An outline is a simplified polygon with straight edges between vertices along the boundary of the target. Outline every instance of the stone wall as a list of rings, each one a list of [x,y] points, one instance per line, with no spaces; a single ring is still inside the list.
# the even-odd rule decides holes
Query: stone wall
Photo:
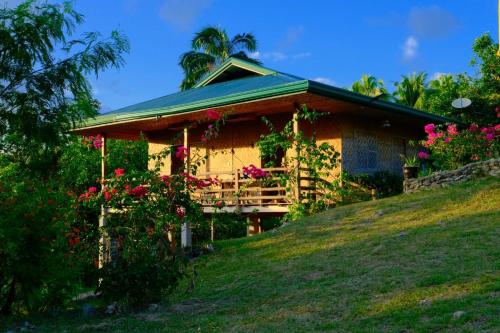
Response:
[[[436,172],[426,177],[406,180],[404,182],[404,192],[413,192],[417,190],[425,188],[440,187],[481,177],[490,175],[493,176],[500,177],[500,159],[490,159],[492,160],[483,161],[469,164],[456,170]]]

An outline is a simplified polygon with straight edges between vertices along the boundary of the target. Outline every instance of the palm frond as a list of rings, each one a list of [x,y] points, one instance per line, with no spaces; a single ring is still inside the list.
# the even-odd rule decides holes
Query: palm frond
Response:
[[[229,38],[224,30],[220,28],[216,27],[207,27],[196,33],[192,41],[192,46],[193,50],[199,51],[214,56],[218,60],[222,60],[226,59],[229,55],[228,44],[229,46]]]
[[[263,64],[262,63],[260,60],[253,58],[246,54],[246,52],[242,51],[240,51],[236,53],[230,55],[231,57],[236,58],[252,63],[259,65]]]
[[[244,33],[242,34],[238,34],[233,37],[231,41],[232,48],[233,48],[232,53],[237,53],[237,51],[244,50],[251,51],[249,52],[254,52],[257,48],[257,41],[253,34],[249,33]]]

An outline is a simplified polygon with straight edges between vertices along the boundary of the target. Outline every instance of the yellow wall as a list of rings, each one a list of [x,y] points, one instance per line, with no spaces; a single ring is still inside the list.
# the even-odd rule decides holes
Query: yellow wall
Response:
[[[341,170],[353,173],[368,173],[384,170],[400,173],[401,168],[400,154],[412,154],[417,150],[408,145],[408,140],[418,138],[418,133],[406,130],[404,126],[395,124],[388,128],[383,128],[381,120],[371,120],[364,117],[360,118],[330,114],[319,119],[315,126],[315,131],[318,145],[324,142],[332,144],[341,155],[339,168],[332,170],[332,176]],[[267,128],[260,119],[237,122],[230,122],[221,128],[220,135],[216,138],[211,139],[207,144],[201,142],[202,134],[208,124],[201,124],[189,130],[189,142],[192,162],[203,161],[203,157],[209,155],[208,159],[198,168],[198,173],[210,173],[217,174],[227,172],[228,174],[251,164],[262,167],[258,149],[255,145],[261,134],[269,133]],[[182,144],[182,130],[176,132],[158,132],[147,135],[150,155],[156,153],[167,147],[167,143],[177,138],[176,144]],[[269,117],[279,131],[292,117],[292,113]],[[298,125],[305,135],[311,135],[314,129],[307,123],[303,121]],[[171,166],[170,158],[167,157],[161,170],[161,174],[170,174]],[[292,151],[287,151],[286,155],[291,157]],[[375,162],[369,160],[375,158]],[[150,167],[154,166],[151,161]]]

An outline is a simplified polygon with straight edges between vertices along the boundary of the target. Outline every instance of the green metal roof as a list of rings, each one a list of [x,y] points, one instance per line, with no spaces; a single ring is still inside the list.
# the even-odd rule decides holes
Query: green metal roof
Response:
[[[91,119],[87,119],[79,128],[83,128],[141,119],[158,116],[165,116],[211,108],[291,94],[310,92],[320,95],[380,109],[404,114],[429,121],[446,122],[452,122],[453,120],[394,103],[384,101],[371,97],[362,95],[343,89],[327,85],[295,76],[275,71],[237,59],[230,59],[201,81],[195,88],[136,104],[103,114]],[[215,83],[210,83],[225,71],[234,67],[253,72],[259,76],[252,76]]]

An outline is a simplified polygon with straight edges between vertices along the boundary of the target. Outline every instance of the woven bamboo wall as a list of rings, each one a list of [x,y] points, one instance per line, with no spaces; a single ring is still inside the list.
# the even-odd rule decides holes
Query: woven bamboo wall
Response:
[[[402,166],[401,155],[412,155],[416,153],[417,148],[409,144],[409,141],[418,139],[419,133],[414,130],[408,129],[393,123],[390,127],[383,127],[383,122],[376,120],[371,121],[367,119],[347,118],[342,121],[342,170],[352,174],[368,173],[368,174],[380,171],[387,171],[402,175]]]

